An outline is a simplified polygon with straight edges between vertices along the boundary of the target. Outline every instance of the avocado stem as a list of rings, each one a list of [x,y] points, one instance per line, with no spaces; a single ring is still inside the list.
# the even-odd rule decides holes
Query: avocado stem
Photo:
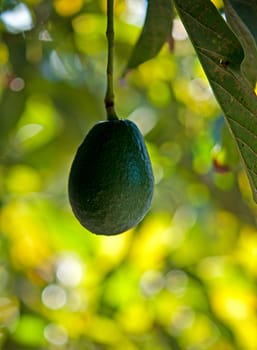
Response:
[[[107,25],[106,34],[108,47],[107,70],[107,86],[105,98],[104,103],[105,101],[105,106],[107,115],[107,119],[110,120],[118,119],[118,118],[115,111],[114,102],[114,98],[113,77],[114,55],[114,0],[107,0]]]

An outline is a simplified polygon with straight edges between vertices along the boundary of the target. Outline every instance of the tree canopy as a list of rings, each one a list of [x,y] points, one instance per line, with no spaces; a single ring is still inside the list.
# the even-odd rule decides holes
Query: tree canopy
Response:
[[[116,110],[120,118],[134,121],[144,135],[154,170],[155,188],[151,210],[138,226],[120,235],[109,237],[97,236],[84,229],[74,217],[68,201],[67,181],[74,154],[88,131],[96,122],[106,119],[104,100],[106,85],[107,46],[106,39],[106,0],[5,0],[0,2],[0,304],[0,348],[7,350],[73,349],[105,350],[236,349],[250,350],[257,348],[256,282],[257,248],[256,204],[254,200],[256,158],[255,113],[256,109],[255,82],[255,1],[249,1],[248,12],[235,1],[179,1],[153,1],[123,0],[115,0],[115,31],[114,83]],[[249,18],[248,28],[240,19]]]

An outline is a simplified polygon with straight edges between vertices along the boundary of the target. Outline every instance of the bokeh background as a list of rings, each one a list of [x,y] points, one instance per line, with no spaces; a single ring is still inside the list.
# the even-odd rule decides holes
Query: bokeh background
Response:
[[[253,201],[247,178],[235,145],[224,122],[222,113],[214,97],[180,20],[175,16],[171,37],[158,56],[121,77],[144,20],[146,2],[142,0],[115,0],[115,91],[117,112],[121,118],[129,118],[138,125],[145,137],[153,165],[156,182],[152,208],[142,223],[126,233],[112,237],[96,236],[82,228],[72,214],[67,195],[67,182],[70,166],[77,148],[87,132],[97,121],[105,119],[104,98],[106,83],[106,2],[102,0],[29,0],[25,1],[3,0],[0,7],[0,260],[0,348],[6,350],[82,350],[205,350],[257,349],[257,246],[256,205]],[[222,2],[215,1],[216,6],[222,11]]]

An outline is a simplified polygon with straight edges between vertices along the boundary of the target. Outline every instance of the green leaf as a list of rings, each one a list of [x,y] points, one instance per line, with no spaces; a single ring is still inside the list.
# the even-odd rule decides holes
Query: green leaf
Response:
[[[172,5],[171,0],[148,0],[148,4],[146,16],[142,31],[135,45],[127,65],[124,75],[131,69],[136,68],[137,66],[154,57],[158,54],[161,49],[163,45],[168,39],[171,34],[172,27],[173,13],[173,9]]]
[[[237,14],[241,19],[241,20],[246,26],[254,38],[256,43],[257,41],[257,27],[256,23],[257,19],[257,1],[255,0],[229,0],[230,5],[231,5]],[[224,1],[224,4],[228,2]]]
[[[177,10],[193,44],[217,99],[224,112],[227,121],[238,146],[239,150],[244,161],[255,200],[257,202],[257,99],[252,87],[242,74],[240,68],[244,55],[242,47],[234,34],[229,28],[211,1],[202,0],[194,1],[175,0]]]
[[[238,6],[237,1],[231,0],[224,0],[224,6],[227,20],[229,24],[239,40],[244,50],[245,56],[241,66],[242,71],[245,76],[249,81],[254,88],[257,80],[257,72],[256,68],[257,56],[257,48],[254,37],[252,35],[247,26],[247,22],[246,24],[241,17],[241,12],[238,12]],[[249,16],[250,20],[255,15],[255,23],[257,20],[257,12],[255,13],[250,11],[250,7],[246,7],[244,13]]]

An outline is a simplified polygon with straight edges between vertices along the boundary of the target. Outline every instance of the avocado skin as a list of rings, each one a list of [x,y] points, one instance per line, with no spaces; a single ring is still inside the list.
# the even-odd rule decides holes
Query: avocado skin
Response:
[[[96,234],[113,235],[123,232],[137,225],[144,217],[150,207],[153,194],[154,180],[152,168],[149,156],[142,136],[136,125],[130,120],[118,120],[103,121],[98,123],[91,129],[78,149],[71,167],[68,186],[69,200],[74,213],[77,218],[82,225],[91,232]]]

